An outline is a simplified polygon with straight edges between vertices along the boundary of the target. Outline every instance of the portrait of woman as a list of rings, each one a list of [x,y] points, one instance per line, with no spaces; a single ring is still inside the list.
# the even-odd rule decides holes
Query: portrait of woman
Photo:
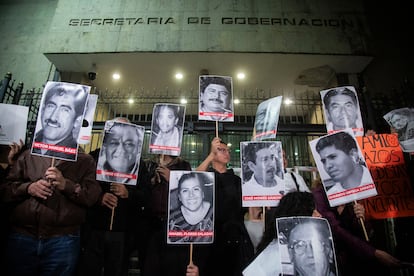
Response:
[[[155,104],[153,111],[153,115],[151,136],[150,153],[165,154],[177,156],[180,154],[183,128],[184,123],[185,105],[167,104]]]
[[[170,243],[210,243],[213,241],[214,213],[214,201],[213,197],[214,191],[214,175],[209,172],[205,172],[171,171],[170,182],[171,186],[174,188],[175,185],[171,183],[178,180],[175,190],[170,188],[170,193],[169,204],[170,208],[168,220],[169,228],[168,239]]]

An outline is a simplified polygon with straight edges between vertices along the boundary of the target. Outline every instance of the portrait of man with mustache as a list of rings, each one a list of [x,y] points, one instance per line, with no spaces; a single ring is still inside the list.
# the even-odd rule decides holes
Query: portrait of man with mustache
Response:
[[[77,84],[58,82],[48,82],[45,88],[42,105],[39,110],[39,115],[34,142],[32,148],[32,154],[44,155],[67,160],[76,160],[77,152],[77,138],[81,126],[86,103],[88,96],[90,87]]]
[[[232,98],[232,82],[231,77],[215,76],[210,76],[200,76],[200,93],[199,118],[200,120],[221,121],[226,121],[233,122],[234,120]]]
[[[241,149],[242,173],[242,193],[244,199],[251,197],[254,199],[243,202],[243,206],[247,207],[260,206],[275,206],[284,193],[285,185],[283,179],[283,162],[281,142],[277,141],[263,141],[259,142],[241,142]]]

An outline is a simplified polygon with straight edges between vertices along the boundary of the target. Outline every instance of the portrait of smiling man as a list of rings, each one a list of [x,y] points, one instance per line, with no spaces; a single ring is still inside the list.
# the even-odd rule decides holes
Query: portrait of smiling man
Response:
[[[97,169],[97,180],[110,182],[114,182],[126,184],[135,185],[136,183],[142,147],[144,132],[144,127],[118,120],[117,121],[111,120],[106,122],[105,126],[105,130],[102,147],[99,154]]]
[[[232,78],[223,76],[213,76],[205,75],[199,77],[199,86],[200,90],[199,101],[199,120],[224,121],[233,122],[234,120],[232,97]]]
[[[77,84],[60,82],[48,82],[45,87],[42,99],[42,104],[39,109],[39,114],[36,127],[34,142],[32,146],[32,154],[43,155],[68,160],[76,160],[77,156],[77,149],[78,145],[77,140],[81,126],[84,112],[90,89],[91,87]]]

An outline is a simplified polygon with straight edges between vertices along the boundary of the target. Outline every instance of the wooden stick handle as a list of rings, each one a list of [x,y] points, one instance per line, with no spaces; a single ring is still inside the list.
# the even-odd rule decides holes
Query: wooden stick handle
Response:
[[[366,229],[363,218],[361,217],[359,218],[361,226],[363,230],[366,242],[367,241],[369,241],[369,239]],[[357,204],[357,202],[355,199],[354,204]]]
[[[189,260],[190,258],[189,265],[193,265],[193,261],[192,257],[193,253],[193,243],[190,243],[190,256]]]
[[[110,224],[109,230],[112,231],[113,224],[114,214],[115,207],[113,207],[112,210]]]
[[[216,137],[219,137],[218,132],[218,121],[216,121]]]
[[[366,241],[369,241],[369,239],[365,226],[364,221],[361,217],[360,219],[361,225],[363,230]]]

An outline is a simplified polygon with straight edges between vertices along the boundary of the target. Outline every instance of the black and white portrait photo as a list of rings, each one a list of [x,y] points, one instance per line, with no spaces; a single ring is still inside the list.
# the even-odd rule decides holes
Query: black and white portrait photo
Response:
[[[241,167],[242,189],[242,202],[244,207],[267,206],[276,206],[284,193],[285,186],[283,179],[284,175],[283,160],[282,146],[280,141],[262,141],[260,142],[240,142]]]
[[[227,76],[201,75],[199,78],[199,120],[216,121],[234,122],[233,90],[232,78]]]
[[[343,204],[357,200],[377,195],[377,191],[369,170],[367,167],[361,151],[357,142],[351,130],[347,131],[341,131],[321,137],[310,142],[310,146],[324,187],[331,207],[337,206]]]
[[[260,103],[257,109],[254,126],[253,136],[253,140],[260,141],[266,139],[275,138],[276,136],[279,117],[282,100],[283,96],[279,96],[267,100]]]
[[[156,154],[164,154],[176,156],[180,156],[184,125],[185,113],[185,105],[159,103],[154,105],[152,118],[151,133],[151,141],[149,147],[149,152]]]
[[[170,176],[168,222],[168,226],[167,243],[174,244],[199,243],[212,243],[214,239],[214,173],[210,172],[180,171],[172,170]]]
[[[391,127],[391,133],[398,133],[398,138],[401,148],[405,152],[414,152],[414,108],[409,108],[405,107],[407,108],[402,108],[393,110],[389,112],[385,115],[383,117]]]
[[[364,134],[363,124],[361,115],[359,103],[356,91],[353,86],[346,86],[342,87],[338,87],[320,91],[323,107],[325,120],[328,134],[335,133],[335,132],[349,128],[353,130],[355,136],[363,136]]]
[[[323,218],[311,217],[285,217],[276,219],[277,234],[279,243],[280,256],[282,265],[282,275],[319,276],[337,276],[338,272],[335,252],[331,229],[327,220]]]
[[[101,149],[99,153],[96,176],[97,180],[109,182],[113,182],[132,185],[136,185],[144,135],[145,127],[129,123],[110,120],[105,123],[103,140]]]
[[[48,81],[43,91],[31,152],[33,154],[46,156],[73,161],[77,159],[78,145],[78,138],[90,89],[90,86],[71,83]]]

